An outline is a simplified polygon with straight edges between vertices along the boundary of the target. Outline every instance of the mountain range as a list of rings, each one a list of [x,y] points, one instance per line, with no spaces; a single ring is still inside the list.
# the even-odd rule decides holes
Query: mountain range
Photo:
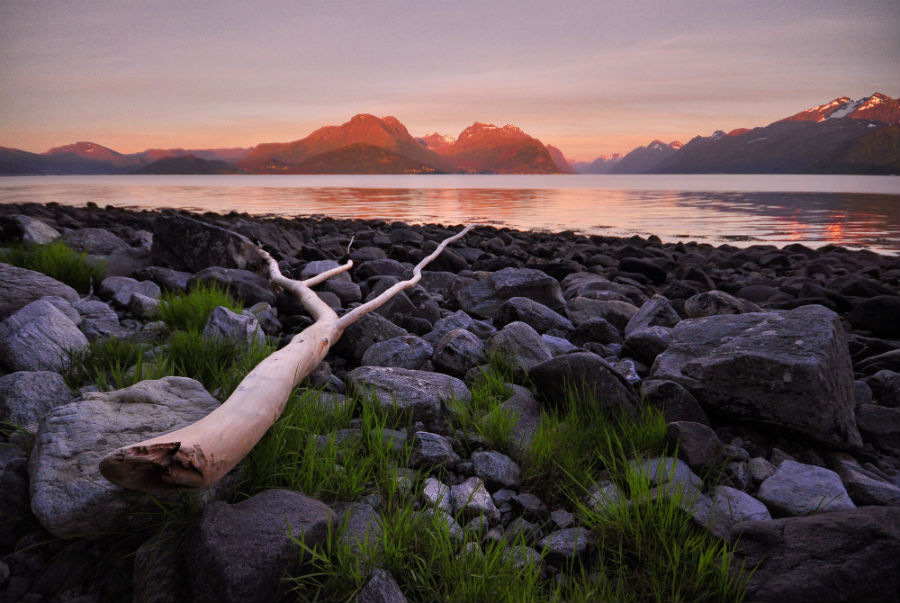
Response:
[[[512,125],[499,126],[477,122],[462,131],[457,138],[435,133],[415,138],[397,118],[358,114],[342,125],[321,127],[302,139],[281,143],[262,143],[250,148],[179,149],[153,149],[126,155],[92,142],[80,142],[35,153],[0,146],[0,175],[87,174],[415,174],[444,173],[537,174],[570,173],[831,173],[900,174],[900,100],[877,93],[858,100],[842,97],[763,126],[697,136],[685,144],[657,140],[626,153],[599,157],[591,162],[570,162],[558,148],[547,145]]]

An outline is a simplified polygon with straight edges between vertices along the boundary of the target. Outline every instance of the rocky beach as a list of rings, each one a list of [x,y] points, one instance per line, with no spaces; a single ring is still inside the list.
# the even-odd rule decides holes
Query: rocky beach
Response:
[[[325,448],[371,439],[359,392],[369,392],[368,403],[403,414],[405,423],[379,426],[380,434],[410,452],[393,475],[415,512],[444,522],[461,559],[480,548],[505,547],[548,584],[572,584],[577,568],[594,567],[611,552],[596,517],[645,504],[602,466],[578,496],[546,490],[527,477],[548,416],[578,402],[565,389],[574,383],[595,410],[612,417],[639,417],[655,411],[665,423],[663,454],[630,454],[630,472],[646,476],[650,500],[671,499],[700,535],[726,546],[729,572],[754,569],[745,586],[748,601],[900,601],[900,258],[833,246],[731,246],[537,232],[478,226],[426,266],[421,282],[349,327],[306,383],[331,410],[351,404],[345,427],[317,435]],[[113,449],[180,428],[207,414],[222,401],[222,393],[179,371],[120,387],[71,380],[73,358],[111,338],[160,350],[172,345],[171,328],[158,314],[167,295],[186,293],[200,284],[220,287],[242,305],[238,312],[218,305],[201,326],[203,336],[244,346],[282,346],[313,321],[293,296],[271,287],[247,238],[268,251],[290,278],[307,278],[352,260],[354,267],[314,288],[340,316],[411,274],[412,267],[463,226],[412,225],[374,220],[296,219],[35,204],[0,204],[0,249],[24,250],[61,241],[104,271],[80,290],[33,269],[0,263],[0,601],[92,603],[102,601],[266,601],[284,597],[282,577],[311,562],[289,536],[303,533],[307,547],[330,542],[331,531],[353,544],[382,530],[382,516],[393,502],[376,484],[351,498],[272,487],[241,498],[234,493],[251,468],[242,464],[220,483],[190,499],[189,520],[177,535],[153,514],[168,504],[186,504],[176,491],[151,496],[115,486],[101,476],[98,463]],[[512,423],[497,441],[458,418],[473,415],[473,393],[488,365],[507,367],[506,395],[497,401]],[[403,578],[363,550],[358,602],[417,600]]]

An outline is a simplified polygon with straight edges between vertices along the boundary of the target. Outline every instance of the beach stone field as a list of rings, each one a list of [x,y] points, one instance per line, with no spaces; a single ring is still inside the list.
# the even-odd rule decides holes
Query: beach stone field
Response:
[[[308,381],[337,405],[349,391],[369,390],[384,405],[411,411],[416,426],[393,435],[414,445],[406,476],[432,472],[416,496],[423,512],[443,514],[454,529],[521,535],[548,572],[557,572],[574,557],[590,555],[597,539],[576,521],[575,509],[556,508],[521,487],[520,468],[512,458],[487,446],[461,446],[462,435],[448,426],[448,400],[471,400],[471,383],[491,354],[500,354],[535,387],[511,386],[512,395],[501,405],[515,416],[514,438],[525,447],[539,428],[542,409],[562,404],[563,382],[581,382],[609,412],[637,413],[646,404],[662,409],[675,456],[639,460],[662,496],[673,487],[691,492],[689,512],[700,527],[737,546],[732,563],[756,567],[748,588],[749,601],[900,601],[900,258],[849,249],[661,243],[657,237],[615,238],[478,226],[439,255],[424,271],[421,282],[349,327]],[[345,534],[364,534],[378,527],[378,497],[327,505],[298,491],[270,490],[238,503],[227,503],[229,478],[202,493],[203,506],[186,547],[155,537],[99,575],[93,569],[106,553],[104,541],[79,537],[141,531],[156,499],[115,486],[100,475],[98,464],[107,451],[182,427],[209,413],[220,402],[198,382],[181,376],[145,381],[118,391],[70,390],[62,376],[68,355],[106,337],[156,342],[162,326],[154,316],[162,291],[185,291],[198,282],[221,284],[248,309],[241,314],[217,307],[203,334],[249,342],[264,335],[284,343],[313,322],[294,297],[270,287],[253,245],[232,233],[240,233],[272,254],[286,276],[303,280],[353,259],[353,268],[313,288],[340,315],[412,274],[412,267],[463,226],[411,225],[373,220],[295,219],[32,204],[0,205],[0,246],[62,241],[107,266],[107,277],[86,295],[40,272],[0,263],[0,422],[20,426],[0,438],[0,602],[199,601],[265,601],[277,596],[279,579],[298,559],[284,520],[312,544],[326,538],[329,524],[346,525]],[[404,601],[404,595],[389,572],[375,569],[359,601]],[[608,481],[591,491],[589,504],[603,506],[625,495]],[[725,467],[716,480],[700,478],[715,466]],[[358,430],[341,430],[335,439],[359,437]]]

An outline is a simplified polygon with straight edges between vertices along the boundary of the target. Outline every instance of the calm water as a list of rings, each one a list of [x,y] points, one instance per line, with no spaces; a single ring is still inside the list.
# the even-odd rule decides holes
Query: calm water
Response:
[[[0,203],[53,201],[69,205],[82,205],[87,202],[133,208],[178,208],[292,216],[321,215],[349,218],[377,218],[415,223],[480,223],[524,229],[571,230],[583,233],[622,236],[655,234],[665,241],[693,240],[717,244],[725,242],[742,246],[758,243],[786,244],[796,242],[815,247],[830,243],[894,254],[900,253],[900,177],[773,175],[507,176],[267,176],[64,176],[0,178]]]

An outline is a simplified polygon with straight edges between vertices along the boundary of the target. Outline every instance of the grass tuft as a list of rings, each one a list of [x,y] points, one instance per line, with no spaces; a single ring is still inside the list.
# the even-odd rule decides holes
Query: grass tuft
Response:
[[[60,239],[45,245],[16,245],[0,251],[0,262],[36,271],[46,275],[69,285],[81,293],[88,293],[92,286],[96,287],[105,278],[106,270],[102,263],[87,260],[87,253],[74,250]]]
[[[233,299],[225,289],[215,283],[209,284],[200,281],[189,293],[183,293],[164,291],[161,296],[158,310],[159,316],[172,330],[176,330],[200,332],[205,326],[213,309],[218,306],[224,306],[236,313],[240,313],[243,309],[242,305]]]

